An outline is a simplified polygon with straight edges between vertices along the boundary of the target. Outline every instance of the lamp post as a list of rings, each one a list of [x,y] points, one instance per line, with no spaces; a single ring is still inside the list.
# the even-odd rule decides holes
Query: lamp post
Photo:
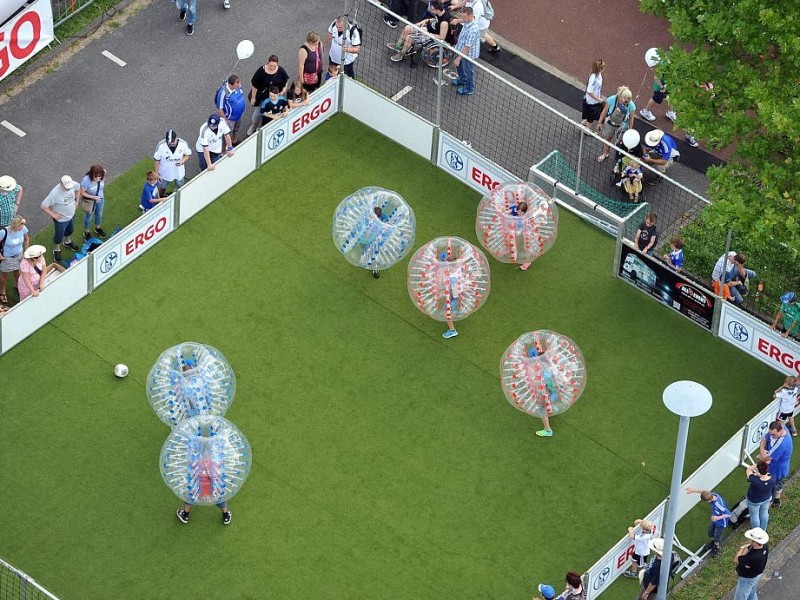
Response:
[[[677,500],[681,485],[690,418],[706,413],[712,407],[712,396],[708,389],[698,383],[690,381],[677,381],[666,387],[662,396],[665,406],[672,412],[680,417],[666,520],[663,533],[664,541],[664,547],[657,594],[657,600],[665,600],[667,592],[675,527],[677,519]]]

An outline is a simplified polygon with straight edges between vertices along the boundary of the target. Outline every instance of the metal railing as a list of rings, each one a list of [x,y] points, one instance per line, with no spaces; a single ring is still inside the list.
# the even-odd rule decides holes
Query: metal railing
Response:
[[[33,578],[6,562],[0,559],[0,600],[58,600],[58,598],[39,584],[35,582]]]
[[[54,22],[54,26],[57,27],[72,17],[85,8],[92,4],[95,0],[51,0]]]

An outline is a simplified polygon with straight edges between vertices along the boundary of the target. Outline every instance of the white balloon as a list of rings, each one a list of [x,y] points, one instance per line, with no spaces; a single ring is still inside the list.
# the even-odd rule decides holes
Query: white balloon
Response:
[[[645,63],[650,67],[654,67],[661,61],[658,48],[651,48],[646,51],[645,56]]]
[[[634,129],[629,129],[623,133],[622,140],[624,145],[629,151],[639,145],[641,139],[640,135],[638,131]]]
[[[236,50],[237,56],[239,60],[243,60],[249,58],[253,55],[254,51],[254,45],[252,41],[248,40],[242,40],[237,46]]]

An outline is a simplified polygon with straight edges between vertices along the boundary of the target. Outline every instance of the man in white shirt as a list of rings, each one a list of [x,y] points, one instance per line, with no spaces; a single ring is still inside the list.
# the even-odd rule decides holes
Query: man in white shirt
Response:
[[[60,184],[54,187],[41,204],[42,211],[52,218],[55,230],[53,240],[54,244],[53,257],[55,262],[60,263],[62,259],[61,252],[61,242],[74,252],[79,252],[79,247],[70,240],[73,232],[73,220],[76,208],[80,198],[80,186],[68,175],[63,175]]]
[[[165,197],[168,184],[174,182],[176,187],[181,187],[185,180],[185,165],[192,153],[186,141],[178,137],[175,131],[170,129],[166,134],[165,139],[159,143],[153,155],[154,161],[153,171],[157,174],[160,197]]]
[[[501,48],[489,33],[489,29],[491,21],[487,16],[486,4],[488,0],[458,0],[450,4],[450,10],[453,11],[459,10],[464,7],[471,7],[473,10],[473,16],[479,27],[481,41],[486,43],[489,47],[489,52],[493,54],[499,53]],[[461,19],[455,19],[452,21],[453,25],[463,22]],[[492,8],[491,15],[493,16],[494,12]]]
[[[212,172],[216,168],[214,163],[221,158],[223,151],[223,138],[225,142],[227,156],[233,156],[234,152],[231,140],[230,129],[225,120],[221,118],[218,114],[214,113],[208,119],[206,123],[201,126],[196,144],[196,150],[198,154],[199,167],[201,172],[207,169]]]
[[[350,24],[345,16],[340,16],[329,26],[327,36],[325,42],[329,49],[329,58],[330,64],[337,65],[343,65],[343,70],[346,75],[355,79],[354,67],[354,63],[357,58],[361,48],[361,41],[359,31],[355,24]]]

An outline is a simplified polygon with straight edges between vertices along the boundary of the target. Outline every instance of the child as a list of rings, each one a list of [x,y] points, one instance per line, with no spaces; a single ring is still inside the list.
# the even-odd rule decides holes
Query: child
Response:
[[[731,514],[723,498],[716,492],[687,487],[686,494],[700,493],[701,500],[710,504],[711,508],[711,519],[708,531],[708,535],[712,540],[710,543],[711,549],[710,556],[715,557],[719,554],[721,543],[725,528],[728,526]]]
[[[276,86],[269,87],[269,96],[262,103],[260,107],[260,111],[262,115],[262,126],[266,125],[284,116],[288,110],[289,106],[288,102],[284,96],[280,95],[280,89]]]
[[[649,521],[640,519],[636,519],[633,526],[628,528],[628,537],[634,540],[634,553],[632,557],[632,562],[629,568],[623,572],[623,576],[631,578],[638,578],[640,570],[646,566],[647,558],[650,553],[649,543],[655,533],[655,524]],[[637,533],[636,530],[637,526],[642,530]]]
[[[639,195],[642,190],[642,186],[643,172],[640,163],[632,159],[626,157],[627,161],[623,161],[623,163],[627,162],[622,174],[623,187],[628,194],[630,202],[639,202]]]
[[[526,201],[523,200],[509,206],[509,211],[512,217],[520,217],[518,221],[518,234],[522,235],[524,228],[524,221],[521,217],[528,211],[528,205]],[[525,271],[530,267],[531,263],[528,262],[520,264],[519,269]],[[516,240],[511,243],[516,243]]]
[[[798,395],[797,378],[794,376],[788,376],[783,385],[775,390],[774,397],[781,402],[778,409],[777,420],[786,425],[789,432],[795,437],[798,435],[793,414],[797,401]]]
[[[329,65],[329,68],[325,75],[324,80],[326,82],[333,78],[339,77],[340,69],[339,65],[333,63]]]
[[[158,187],[158,175],[153,171],[148,171],[146,175],[147,180],[143,188],[139,207],[142,212],[146,212],[154,207],[158,203],[162,202],[167,198],[161,198]]]
[[[683,252],[684,242],[682,238],[676,237],[670,243],[671,251],[667,254],[663,255],[663,260],[673,267],[676,271],[680,272],[683,264],[684,259]]]
[[[309,101],[308,98],[308,93],[303,87],[301,79],[295,79],[290,86],[286,96],[290,108],[295,108],[303,105],[307,105]]]

